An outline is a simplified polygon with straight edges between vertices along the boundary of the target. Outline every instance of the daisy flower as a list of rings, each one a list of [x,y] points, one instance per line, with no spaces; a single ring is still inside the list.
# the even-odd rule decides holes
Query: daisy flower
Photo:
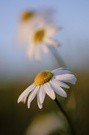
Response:
[[[63,97],[67,97],[67,93],[63,90],[63,86],[65,88],[69,88],[69,87],[66,83],[66,82],[68,83],[75,84],[76,80],[76,77],[68,70],[63,68],[59,68],[51,71],[46,70],[48,71],[43,71],[38,73],[34,80],[34,83],[32,84],[20,95],[18,99],[18,103],[21,102],[25,103],[27,99],[27,104],[28,108],[30,108],[30,104],[32,101],[36,96],[37,94],[37,103],[39,108],[41,109],[43,105],[43,104],[46,94],[52,99],[55,100],[56,96],[56,94],[54,93],[56,93],[61,96]]]
[[[20,20],[19,24],[20,22],[19,27],[17,33],[17,40],[18,44],[24,44],[27,40],[28,35],[29,37],[30,28],[35,27],[35,25],[39,24],[39,22],[45,20],[43,21],[53,23],[53,19],[52,14],[53,16],[53,11],[51,9],[47,10],[49,9],[45,10],[37,11],[33,10],[29,10],[22,12],[19,18],[20,18]]]
[[[56,47],[54,46],[59,46],[59,43],[54,39],[53,38],[53,37],[57,32],[60,28],[52,25],[49,23],[47,23],[43,21],[44,22],[40,21],[42,22],[39,22],[35,28],[32,28],[32,30],[30,29],[31,30],[29,36],[28,41],[29,39],[29,41],[26,54],[27,54],[27,55],[30,59],[34,56],[36,60],[40,61],[41,59],[40,55],[41,51],[46,54],[49,52],[47,51],[49,51],[47,46],[52,46]]]
[[[20,18],[21,22],[20,20],[20,27],[18,28],[17,39],[17,43],[20,45],[24,45],[25,49],[26,49],[26,53],[29,59],[32,59],[30,58],[35,57],[36,60],[40,61],[41,59],[40,54],[42,50],[43,52],[43,53],[47,54],[48,52],[48,51],[47,45],[54,46],[58,46],[59,44],[55,39],[54,41],[53,37],[61,27],[59,27],[55,26],[53,16],[52,16],[53,14],[51,10],[43,10],[41,11],[27,11],[23,12]]]

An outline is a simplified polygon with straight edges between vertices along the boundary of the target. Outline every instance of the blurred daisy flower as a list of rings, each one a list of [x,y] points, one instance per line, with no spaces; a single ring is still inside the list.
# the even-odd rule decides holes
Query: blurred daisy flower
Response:
[[[27,39],[29,35],[30,29],[31,28],[36,26],[34,25],[38,25],[39,23],[40,22],[44,20],[44,21],[48,22],[53,23],[53,18],[52,20],[53,16],[52,18],[53,14],[53,12],[50,8],[49,10],[40,10],[42,11],[29,10],[22,12],[19,18],[20,18],[19,21],[20,19],[19,23],[19,27],[17,33],[17,40],[18,44],[24,44],[24,43]]]
[[[58,27],[54,25],[54,20],[52,15],[52,11],[44,10],[42,11],[37,11],[39,12],[33,11],[26,11],[22,14],[21,18],[21,22],[20,27],[18,31],[18,38],[17,40],[18,44],[21,44],[25,46],[26,48],[26,53],[29,59],[30,57],[30,59],[34,56],[36,60],[40,61],[41,60],[40,55],[41,51],[43,51],[46,55],[48,52],[48,51],[47,45],[54,46],[58,46],[59,44],[58,42],[53,39],[53,37],[61,27]]]
[[[60,115],[60,113],[57,115],[53,113],[50,113],[41,115],[35,117],[32,122],[28,127],[26,131],[26,135],[49,135],[54,132],[60,129],[61,131],[67,129],[67,127],[65,123],[65,122],[64,120],[63,122],[62,115]],[[60,117],[61,118],[58,117],[59,115]]]
[[[55,39],[54,41],[53,37],[59,29],[58,27],[50,25],[49,23],[40,22],[36,27],[31,29],[29,36],[29,43],[27,49],[27,55],[30,59],[34,56],[36,60],[40,61],[41,59],[40,54],[42,50],[43,52],[43,53],[47,54],[48,52],[47,44],[49,46],[59,46],[59,44]]]
[[[30,108],[30,104],[37,94],[37,103],[39,108],[41,109],[46,95],[47,94],[51,99],[55,100],[56,96],[55,93],[56,93],[63,97],[67,97],[67,93],[64,91],[62,87],[66,88],[70,88],[69,87],[66,83],[66,82],[68,83],[75,84],[76,80],[76,77],[72,74],[71,73],[69,70],[63,68],[59,68],[51,71],[46,70],[48,71],[43,71],[38,73],[34,80],[34,83],[29,86],[19,97],[18,99],[18,103],[21,102],[25,103],[27,99],[27,104],[28,108]]]

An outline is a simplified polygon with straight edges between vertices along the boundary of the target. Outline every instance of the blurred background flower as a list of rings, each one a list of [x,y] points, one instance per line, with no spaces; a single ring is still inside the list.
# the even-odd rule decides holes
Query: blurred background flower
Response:
[[[35,76],[39,71],[48,69],[52,70],[62,65],[62,63],[58,62],[56,58],[55,58],[50,50],[49,55],[45,55],[41,53],[42,62],[38,63],[33,61],[29,61],[25,55],[25,50],[18,47],[16,42],[17,34],[16,36],[18,26],[21,22],[20,20],[21,14],[25,11],[37,11],[37,15],[41,10],[45,14],[46,9],[54,9],[51,13],[47,11],[46,16],[48,12],[48,19],[50,14],[50,19],[53,17],[53,20],[50,20],[51,21],[55,20],[57,26],[62,26],[63,28],[54,38],[61,43],[60,47],[55,49],[61,57],[67,67],[74,73],[77,78],[77,83],[75,87],[70,86],[71,89],[67,90],[68,98],[65,99],[58,96],[59,100],[73,121],[76,131],[76,135],[89,135],[89,117],[88,119],[89,111],[89,54],[89,16],[89,0],[78,0],[73,1],[69,0],[68,1],[54,0],[47,0],[43,1],[39,0],[38,1],[34,0],[30,1],[29,0],[25,1],[8,1],[2,0],[4,1],[0,1],[0,57],[0,128],[1,126],[0,133],[2,135],[6,134],[11,135],[24,135],[28,126],[36,115],[42,115],[43,113],[47,113],[59,111],[57,107],[53,101],[46,97],[45,103],[45,107],[41,110],[37,109],[36,102],[34,99],[32,107],[29,111],[25,105],[21,104],[17,105],[17,99],[20,94],[25,88],[31,84]]]
[[[26,12],[22,13],[21,20],[22,20],[20,26],[20,30],[18,32],[18,44],[23,44],[25,46],[27,55],[31,60],[34,55],[36,57],[34,58],[38,61],[40,61],[40,54],[42,50],[46,55],[48,52],[48,50],[47,45],[52,46],[58,46],[59,44],[58,42],[53,39],[53,37],[56,33],[57,31],[61,29],[61,28],[55,25],[57,23],[53,24],[53,17],[51,17],[51,10],[48,10],[50,11],[50,15],[48,11],[48,14],[47,15],[47,11],[46,9],[43,13],[43,10],[39,12],[25,11]],[[49,17],[47,16],[49,15]],[[22,43],[19,43],[20,42]]]
[[[31,60],[32,56],[35,56],[35,59],[39,61],[40,61],[41,58],[39,57],[41,57],[40,54],[42,50],[46,55],[48,52],[48,50],[47,45],[51,46],[55,46],[54,47],[59,45],[59,43],[53,39],[52,38],[54,35],[58,30],[58,28],[54,26],[51,26],[48,22],[48,24],[39,20],[39,21],[36,28],[34,28],[34,24],[31,30],[30,28],[29,40],[28,38],[29,42],[28,40],[27,55]]]
[[[33,10],[24,11],[20,14],[22,15],[19,15],[19,24],[18,28],[19,27],[17,31],[18,32],[17,35],[17,44],[24,44],[24,42],[26,47],[26,41],[29,41],[30,43],[29,39],[30,41],[29,37],[30,39],[33,28],[35,31],[35,27],[37,27],[36,29],[40,27],[38,26],[42,26],[40,25],[44,23],[51,24],[52,26],[53,22],[53,18],[51,9],[47,10],[48,9],[39,11]]]
[[[26,133],[26,135],[49,135],[56,132],[56,131],[60,133],[61,135],[62,133],[62,132],[67,134],[67,130],[68,128],[67,123],[63,122],[66,120],[62,119],[62,117],[60,113],[58,114],[56,114],[52,112],[50,113],[45,114],[47,113],[42,114],[44,115],[39,116],[39,114],[36,118],[35,116],[32,122],[28,127]],[[61,116],[60,118],[58,117]]]

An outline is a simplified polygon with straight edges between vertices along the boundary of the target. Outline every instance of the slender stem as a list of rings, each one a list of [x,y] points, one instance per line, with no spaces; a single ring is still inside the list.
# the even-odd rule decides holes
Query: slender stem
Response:
[[[66,67],[66,64],[65,63],[56,49],[57,48],[51,47],[50,48],[50,49],[53,55],[57,61],[60,67],[61,66]]]
[[[71,121],[69,117],[63,108],[60,103],[56,98],[55,100],[56,104],[57,104],[61,111],[64,115],[66,118],[69,125],[71,129],[71,135],[75,135],[75,133],[74,128]]]

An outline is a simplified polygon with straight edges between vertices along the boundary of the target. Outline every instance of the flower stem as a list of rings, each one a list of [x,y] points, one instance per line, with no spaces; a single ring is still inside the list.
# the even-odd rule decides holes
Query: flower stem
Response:
[[[75,133],[73,125],[69,117],[63,108],[60,103],[57,99],[56,97],[55,101],[59,108],[66,118],[71,130],[71,135],[75,135]]]
[[[57,48],[50,47],[50,49],[53,55],[57,61],[60,67],[61,66],[66,67],[66,64],[65,63],[56,49]]]

